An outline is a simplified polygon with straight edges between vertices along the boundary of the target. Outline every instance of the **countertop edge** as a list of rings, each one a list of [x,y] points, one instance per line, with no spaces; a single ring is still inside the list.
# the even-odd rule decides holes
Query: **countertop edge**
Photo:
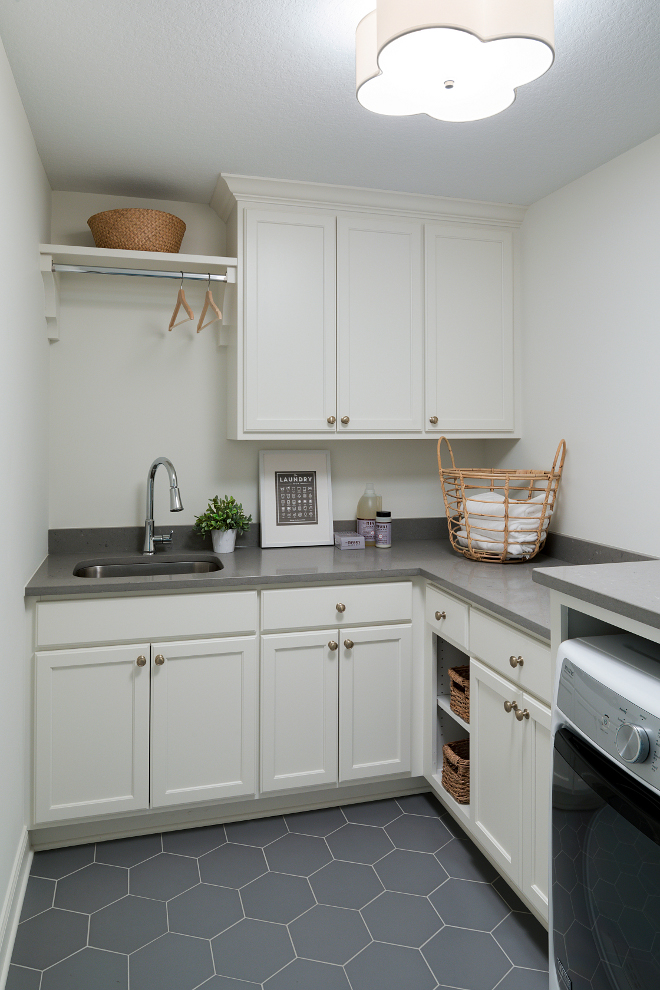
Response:
[[[571,597],[649,626],[660,630],[660,613],[634,604],[626,600],[583,585],[554,573],[555,568],[539,568],[532,571],[532,580],[536,583]]]

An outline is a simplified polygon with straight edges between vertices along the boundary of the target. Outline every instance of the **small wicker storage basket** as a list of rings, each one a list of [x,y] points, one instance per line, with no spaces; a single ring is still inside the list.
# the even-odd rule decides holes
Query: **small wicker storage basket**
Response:
[[[126,208],[101,212],[89,218],[87,222],[97,247],[121,250],[129,250],[179,253],[186,225],[180,218],[165,212],[151,209]]]
[[[450,679],[450,706],[451,710],[469,725],[470,719],[470,670],[469,665],[465,665],[448,669],[448,675]]]
[[[470,773],[469,738],[447,743],[443,747],[442,787],[460,804],[469,804],[470,798]]]
[[[551,470],[465,469],[456,468],[450,442],[443,435],[438,442],[438,463],[451,544],[456,551],[473,560],[495,562],[526,561],[535,556],[545,544],[548,528],[555,504],[566,452],[565,440],[560,441]],[[449,451],[452,467],[442,467],[441,445],[444,440]]]

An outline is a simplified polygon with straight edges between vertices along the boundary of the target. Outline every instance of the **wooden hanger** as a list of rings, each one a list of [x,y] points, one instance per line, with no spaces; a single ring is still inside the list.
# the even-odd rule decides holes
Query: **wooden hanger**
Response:
[[[183,271],[181,274],[181,282],[177,297],[176,305],[172,315],[168,329],[170,331],[176,326],[194,319],[194,315],[190,307],[187,302],[183,288]],[[182,305],[188,315],[188,320],[183,320],[178,323],[175,322],[179,310]]]
[[[204,305],[197,327],[198,334],[203,329],[215,322],[222,319],[222,314],[213,299],[211,288],[211,285],[210,274]],[[209,307],[215,312],[216,316],[204,324],[203,322]]]

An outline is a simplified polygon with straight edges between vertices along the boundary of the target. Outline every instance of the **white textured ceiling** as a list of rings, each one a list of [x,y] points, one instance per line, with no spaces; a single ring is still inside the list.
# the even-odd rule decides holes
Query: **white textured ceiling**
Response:
[[[660,3],[656,0],[555,0],[556,62],[546,76],[520,89],[515,105],[495,118],[464,124],[443,123],[427,117],[395,118],[374,115],[357,104],[354,91],[354,34],[357,21],[375,6],[374,0],[0,0],[0,31],[52,188],[208,203],[220,171],[528,204],[652,136],[660,132]]]

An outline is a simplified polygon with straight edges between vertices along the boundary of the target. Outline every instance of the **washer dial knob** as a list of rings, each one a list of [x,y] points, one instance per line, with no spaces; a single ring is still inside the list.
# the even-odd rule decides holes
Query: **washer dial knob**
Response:
[[[616,739],[616,748],[623,761],[629,763],[643,763],[649,755],[650,745],[648,734],[644,728],[628,723],[624,723],[618,728]]]

